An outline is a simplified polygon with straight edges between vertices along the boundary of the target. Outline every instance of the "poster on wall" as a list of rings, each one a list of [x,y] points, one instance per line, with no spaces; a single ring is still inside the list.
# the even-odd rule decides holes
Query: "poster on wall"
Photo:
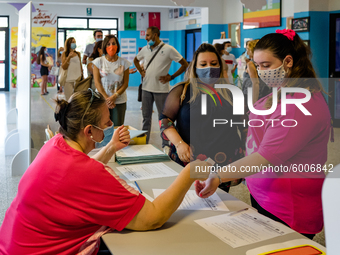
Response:
[[[179,18],[182,18],[183,16],[183,8],[179,8]]]
[[[177,19],[179,16],[179,10],[180,9],[176,8],[174,10],[174,19]]]
[[[258,1],[246,0],[240,0],[243,4],[243,29],[248,29],[268,27],[272,27],[281,26],[281,0],[262,0]]]
[[[149,12],[149,27],[154,26],[156,26],[160,31],[161,29],[160,14],[159,12]]]
[[[140,31],[145,30],[143,31],[147,30],[149,21],[148,20],[148,14],[149,16],[148,12],[137,12],[137,30]]]
[[[121,57],[124,58],[130,62],[133,63],[133,61],[136,55],[136,39],[134,38],[123,38],[125,39],[121,39]]]
[[[40,73],[40,66],[36,62],[41,47],[45,46],[47,49],[47,60],[52,66],[55,62],[56,48],[56,27],[32,27],[32,34],[31,57],[31,87],[40,87],[40,84],[42,81]],[[17,84],[17,55],[18,33],[18,27],[12,27],[11,30],[11,84],[12,88],[16,88]],[[47,86],[50,87],[55,86],[56,80],[56,76],[50,75],[48,77]]]
[[[201,13],[201,8],[195,8],[195,15],[200,15]]]
[[[190,7],[185,9],[188,11],[189,15],[190,16],[195,15],[195,8]]]
[[[173,19],[173,13],[174,9],[169,9],[169,17],[167,18],[172,19]]]
[[[130,30],[135,31],[136,29],[136,12],[124,12],[124,30]]]
[[[188,8],[184,8],[184,17],[188,17],[189,15]]]

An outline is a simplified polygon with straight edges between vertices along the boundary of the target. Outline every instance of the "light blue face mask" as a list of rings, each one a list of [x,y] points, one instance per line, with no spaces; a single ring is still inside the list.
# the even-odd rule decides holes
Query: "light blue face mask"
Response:
[[[152,40],[149,40],[148,43],[149,46],[152,46],[156,43]]]
[[[94,127],[98,129],[103,131],[104,135],[104,138],[99,142],[95,141],[91,136],[91,140],[95,142],[96,144],[96,148],[99,148],[104,146],[109,143],[112,138],[114,131],[114,126],[112,123],[112,125],[104,129],[102,129],[94,125],[91,125]]]
[[[226,51],[229,53],[232,51],[232,47],[227,47]]]
[[[76,49],[77,46],[76,43],[71,43],[71,47],[70,45],[71,49],[74,49],[72,50]]]
[[[196,73],[199,79],[204,83],[209,84],[213,84],[218,81],[218,80],[220,76],[220,67],[206,67],[204,68],[196,68]]]
[[[250,59],[250,57],[246,51],[245,56],[247,59]]]
[[[102,38],[96,38],[96,42],[102,41]]]

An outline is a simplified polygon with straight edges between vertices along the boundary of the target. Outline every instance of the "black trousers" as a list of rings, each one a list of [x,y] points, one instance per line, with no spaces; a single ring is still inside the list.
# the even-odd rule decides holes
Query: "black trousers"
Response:
[[[278,222],[282,223],[287,226],[290,227],[286,223],[274,215],[267,211],[259,205],[255,199],[254,199],[252,195],[250,195],[251,201],[252,206],[257,209],[259,213]],[[308,238],[312,240],[315,235],[316,234],[309,234],[299,233],[301,234]]]

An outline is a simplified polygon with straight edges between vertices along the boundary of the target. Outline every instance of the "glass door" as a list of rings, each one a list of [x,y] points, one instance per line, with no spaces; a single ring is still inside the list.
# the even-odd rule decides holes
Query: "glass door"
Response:
[[[9,91],[9,37],[8,32],[9,34],[8,27],[8,17],[0,17],[0,91]]]
[[[329,95],[330,93],[329,101],[329,105],[334,127],[340,127],[340,68],[340,14],[330,14],[330,49],[329,78],[330,76],[329,85]]]

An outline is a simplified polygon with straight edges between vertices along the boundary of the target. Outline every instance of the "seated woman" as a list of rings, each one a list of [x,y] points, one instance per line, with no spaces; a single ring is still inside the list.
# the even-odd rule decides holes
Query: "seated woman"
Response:
[[[0,254],[97,254],[100,236],[111,230],[116,230],[120,231],[125,228],[133,230],[148,230],[158,228],[164,224],[178,207],[194,180],[190,178],[190,171],[189,167],[184,168],[172,185],[151,203],[118,176],[107,164],[116,151],[128,145],[130,138],[129,133],[125,127],[121,126],[115,132],[110,142],[91,158],[87,154],[95,147],[95,143],[103,140],[107,130],[113,128],[108,107],[103,96],[90,90],[79,92],[73,94],[68,102],[64,100],[57,100],[55,118],[60,124],[59,134],[54,137],[44,145],[35,159],[22,177],[18,187],[18,194],[7,211],[2,225],[0,229]],[[208,166],[207,162],[197,162],[197,165]]]
[[[228,120],[232,119],[239,122],[233,114],[231,97],[226,89],[214,89],[214,83],[226,83],[224,79],[222,61],[217,51],[212,45],[204,43],[197,50],[186,74],[187,81],[179,84],[172,89],[167,98],[159,121],[161,132],[163,138],[171,141],[170,150],[169,154],[172,160],[184,166],[192,159],[198,158],[203,160],[209,157],[215,161],[218,165],[227,164],[239,159],[243,156],[243,152],[241,140],[238,131],[237,125],[217,125],[213,128],[213,122],[216,117],[223,117]],[[207,97],[207,106],[206,115],[201,115],[202,94]],[[228,191],[230,183],[221,185],[222,190]],[[242,128],[241,132],[246,136],[246,131]],[[176,127],[174,124],[176,120]]]

